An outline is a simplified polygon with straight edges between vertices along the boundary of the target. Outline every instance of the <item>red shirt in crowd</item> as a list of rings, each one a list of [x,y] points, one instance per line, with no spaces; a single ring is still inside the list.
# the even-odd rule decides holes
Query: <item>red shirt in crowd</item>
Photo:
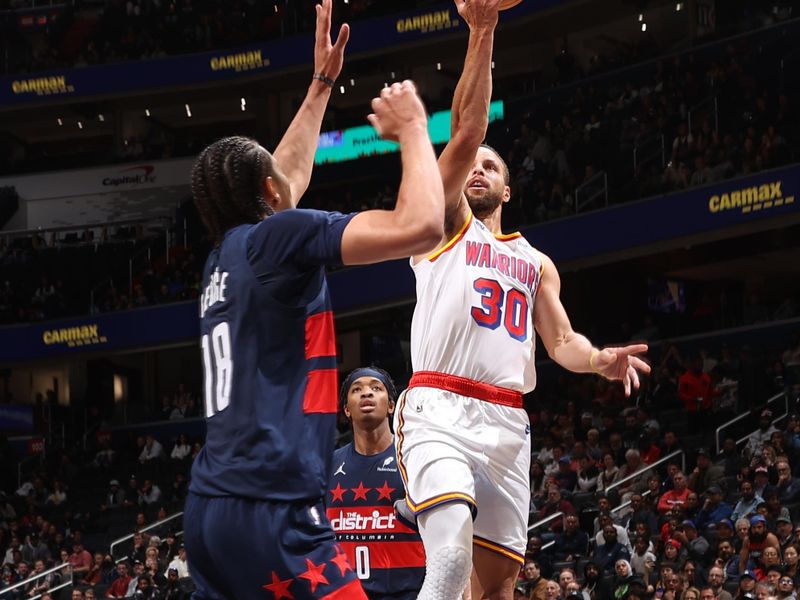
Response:
[[[687,411],[691,413],[697,412],[698,406],[703,410],[710,410],[712,405],[712,398],[714,394],[714,387],[710,376],[704,372],[697,373],[691,370],[687,370],[679,379],[678,394]]]

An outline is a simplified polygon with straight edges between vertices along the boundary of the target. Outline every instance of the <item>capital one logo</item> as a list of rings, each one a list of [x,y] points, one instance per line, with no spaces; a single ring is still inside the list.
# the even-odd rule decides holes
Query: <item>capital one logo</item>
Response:
[[[138,185],[156,182],[156,177],[153,173],[155,169],[155,165],[142,165],[127,168],[120,170],[116,175],[105,177],[102,181],[102,185],[114,187],[121,185]]]

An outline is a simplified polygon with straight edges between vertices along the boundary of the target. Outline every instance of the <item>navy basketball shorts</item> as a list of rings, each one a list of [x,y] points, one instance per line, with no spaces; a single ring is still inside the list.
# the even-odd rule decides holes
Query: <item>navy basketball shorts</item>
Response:
[[[208,497],[189,494],[186,501],[183,520],[185,542],[190,575],[196,587],[192,600],[233,600],[293,598],[297,600],[366,600],[366,596],[345,554],[337,544],[321,500],[317,505],[309,504],[259,501],[232,497]]]

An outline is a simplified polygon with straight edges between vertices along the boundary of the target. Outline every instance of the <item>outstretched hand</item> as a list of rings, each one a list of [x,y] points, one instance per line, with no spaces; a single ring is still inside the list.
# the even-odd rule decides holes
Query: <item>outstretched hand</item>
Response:
[[[348,24],[343,24],[340,28],[336,43],[332,44],[330,33],[331,29],[332,7],[332,0],[323,0],[322,4],[316,6],[316,25],[314,59],[315,72],[323,75],[335,81],[341,72],[343,64],[344,50],[349,38],[350,29]]]
[[[637,390],[640,384],[639,379],[639,372],[646,374],[651,373],[651,367],[643,360],[635,355],[647,352],[648,348],[647,344],[635,344],[630,346],[603,349],[592,355],[590,365],[597,373],[610,380],[622,381],[626,396],[630,396],[631,389]]]
[[[459,14],[467,23],[471,29],[492,28],[496,26],[498,19],[500,0],[455,0],[456,7]]]

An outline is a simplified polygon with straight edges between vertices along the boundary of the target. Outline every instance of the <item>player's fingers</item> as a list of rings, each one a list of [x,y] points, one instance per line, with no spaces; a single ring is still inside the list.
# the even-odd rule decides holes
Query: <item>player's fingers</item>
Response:
[[[344,48],[349,40],[350,30],[349,25],[345,23],[341,27],[335,44],[333,48],[335,52],[343,52]]]
[[[323,0],[324,20],[324,29],[325,33],[329,34],[330,32],[332,16],[332,0]]]
[[[376,97],[371,100],[371,107],[374,113],[378,113],[381,109],[384,103],[383,94],[383,90],[381,93],[381,97]]]
[[[629,345],[622,349],[628,354],[640,354],[648,352],[648,344],[635,344],[633,345]]]
[[[380,99],[385,100],[391,95],[392,89],[393,86],[386,86],[381,90],[380,95]],[[397,84],[392,84],[395,85]]]
[[[416,93],[416,87],[415,83],[411,80],[410,79],[406,79],[402,81],[401,86],[404,89],[406,89],[415,93]]]
[[[632,355],[629,359],[631,365],[636,369],[648,375],[652,370],[650,365],[641,359]]]
[[[626,372],[623,378],[624,392],[626,397],[630,396],[631,387],[631,383],[630,378],[627,372]]]
[[[319,41],[325,34],[325,25],[324,6],[319,4],[315,5],[316,15],[316,26],[315,30],[316,40]]]
[[[637,371],[633,367],[629,367],[628,370],[630,379],[631,379],[634,390],[638,390],[640,386],[640,382]]]
[[[373,126],[379,135],[383,136],[382,129],[380,122],[378,118],[375,114],[369,113],[367,117],[368,122]]]

